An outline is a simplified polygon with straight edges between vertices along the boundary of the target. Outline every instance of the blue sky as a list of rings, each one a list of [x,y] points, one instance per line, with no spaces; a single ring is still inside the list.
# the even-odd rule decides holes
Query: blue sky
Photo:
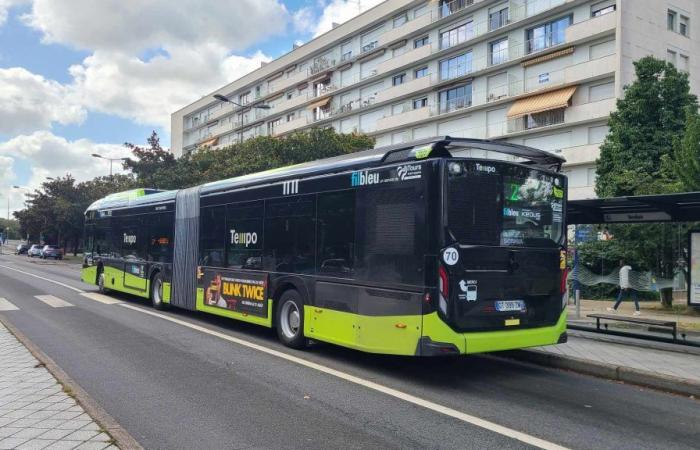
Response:
[[[170,113],[290,50],[295,41],[307,42],[315,36],[330,29],[332,22],[341,22],[374,5],[381,0],[238,0],[234,2],[202,3],[198,0],[129,0],[0,0],[0,198],[10,197],[12,210],[22,208],[23,194],[12,185],[34,190],[49,176],[70,174],[80,180],[106,174],[108,163],[90,156],[93,152],[114,157],[128,156],[123,142],[143,143],[153,130],[159,133],[163,146],[169,146]]]

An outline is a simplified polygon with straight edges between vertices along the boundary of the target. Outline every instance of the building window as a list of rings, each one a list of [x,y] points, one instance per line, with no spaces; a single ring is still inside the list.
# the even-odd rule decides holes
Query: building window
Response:
[[[474,2],[474,0],[440,0],[439,5],[440,17],[446,17],[467,7],[467,6],[471,6]]]
[[[672,11],[673,10],[668,10],[667,15],[667,29],[673,31],[675,31],[676,27],[676,19],[677,15],[676,12]]]
[[[616,11],[616,4],[614,3],[610,4],[609,0],[608,2],[601,3],[591,6],[591,17],[598,17],[606,14],[611,13]]]
[[[471,51],[445,60],[440,61],[440,72],[441,80],[451,79],[463,76],[471,72],[472,68],[472,54]]]
[[[428,103],[428,99],[427,97],[423,97],[423,98],[413,100],[413,109],[418,109],[422,108],[427,107]]]
[[[393,27],[395,28],[399,27],[403,25],[408,21],[408,16],[406,12],[394,17],[393,20]]]
[[[417,18],[423,15],[428,12],[428,5],[426,4],[424,4],[414,9],[414,18]]]
[[[689,56],[681,54],[680,54],[678,69],[685,72],[689,72]]]
[[[596,182],[596,169],[594,168],[588,168],[587,171],[587,185],[590,186],[594,186]]]
[[[251,92],[249,91],[247,92],[239,95],[239,102],[241,105],[245,105],[251,102]]]
[[[423,36],[423,37],[415,39],[414,42],[414,48],[418,48],[426,45],[429,44],[429,37],[427,36]]]
[[[474,35],[473,21],[470,21],[452,29],[440,33],[440,48],[443,49],[452,47],[468,40]]]
[[[468,84],[439,92],[439,110],[441,114],[454,111],[471,106],[472,102],[472,87],[470,82]]]
[[[571,24],[572,16],[569,16],[538,26],[527,31],[527,53],[531,53],[564,43],[565,39],[565,29]]]
[[[489,13],[489,31],[495,30],[506,25],[508,22],[508,16],[509,10],[507,6],[498,9],[494,11]]]
[[[675,51],[669,49],[668,51],[667,49],[667,62],[668,62],[675,65],[677,64],[676,58],[677,54]]]
[[[291,100],[293,97],[293,92],[291,91],[286,93],[286,98],[287,100]]]
[[[403,73],[401,74],[400,74],[393,76],[392,80],[392,84],[393,86],[397,86],[403,84],[405,80],[406,75],[407,74]]]
[[[679,33],[684,36],[688,37],[689,27],[689,18],[684,16],[680,16],[679,27]]]
[[[261,86],[257,85],[255,89],[255,95],[256,99],[261,97],[262,96],[261,91]]]
[[[502,39],[489,43],[489,52],[490,64],[493,65],[501,64],[507,61],[509,56],[508,53],[508,38],[502,38]]]
[[[286,117],[287,122],[290,122],[294,120],[295,118],[295,113],[288,113]]]
[[[563,123],[565,116],[565,108],[555,109],[555,110],[540,112],[542,113],[528,114],[524,119],[526,129],[531,129]]]
[[[428,75],[428,68],[427,66],[415,70],[414,73],[414,78],[418,79]]]

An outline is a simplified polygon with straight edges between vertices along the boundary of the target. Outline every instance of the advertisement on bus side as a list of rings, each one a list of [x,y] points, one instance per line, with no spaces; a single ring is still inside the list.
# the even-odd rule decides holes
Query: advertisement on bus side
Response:
[[[200,286],[204,288],[204,305],[222,308],[228,310],[266,318],[268,313],[267,296],[267,274],[261,274],[231,270],[202,268],[198,271],[200,275],[198,279]]]

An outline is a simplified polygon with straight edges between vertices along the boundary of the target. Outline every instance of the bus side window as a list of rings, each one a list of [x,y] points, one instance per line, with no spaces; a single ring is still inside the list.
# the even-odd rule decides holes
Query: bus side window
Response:
[[[422,225],[417,221],[421,210],[421,195],[414,186],[396,187],[385,188],[358,189],[358,210],[357,261],[356,266],[357,278],[365,280],[412,284],[419,284],[423,282],[423,277],[420,271],[422,267],[424,247],[421,242],[425,240],[425,235],[419,235],[418,231]]]
[[[200,265],[212,267],[224,267],[225,262],[224,255],[226,235],[226,219],[224,206],[202,208],[201,212],[200,233],[200,255],[199,257]]]
[[[121,231],[118,237],[121,242],[121,255],[123,259],[138,260],[145,260],[146,256],[146,250],[147,222],[143,222],[139,216],[121,219],[122,224]]]
[[[227,267],[247,269],[262,269],[263,227],[263,218],[264,206],[263,201],[258,202],[230,204],[226,206],[226,223],[227,227],[226,248]]]
[[[318,244],[317,273],[349,278],[353,276],[355,232],[355,190],[319,194],[317,202],[317,216],[318,220],[317,239]]]
[[[148,261],[167,263],[172,263],[173,247],[174,213],[170,212],[165,212],[146,216],[149,223],[149,228],[147,256]]]
[[[276,272],[301,273],[315,273],[315,220],[314,215],[315,195],[290,198],[267,200],[265,206],[264,247],[263,266],[265,270]]]

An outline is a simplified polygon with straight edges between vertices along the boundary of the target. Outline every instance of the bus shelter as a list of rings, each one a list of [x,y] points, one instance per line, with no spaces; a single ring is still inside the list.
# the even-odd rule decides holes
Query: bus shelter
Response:
[[[618,197],[569,201],[567,207],[567,221],[568,225],[639,223],[661,223],[700,222],[700,192]],[[692,306],[700,306],[700,230],[691,230],[688,234],[688,304]]]

